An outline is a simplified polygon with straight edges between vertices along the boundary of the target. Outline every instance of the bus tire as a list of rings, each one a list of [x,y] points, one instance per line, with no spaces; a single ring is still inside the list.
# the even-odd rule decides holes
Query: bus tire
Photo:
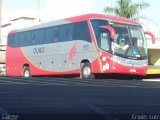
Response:
[[[80,63],[82,64],[81,67],[81,78],[84,79],[93,79],[94,78],[94,74],[93,76],[91,69],[91,66],[89,62],[84,62],[86,63]]]
[[[22,72],[23,77],[27,77],[25,78],[30,77],[31,77],[31,74],[29,66],[24,66],[23,69],[23,74]]]

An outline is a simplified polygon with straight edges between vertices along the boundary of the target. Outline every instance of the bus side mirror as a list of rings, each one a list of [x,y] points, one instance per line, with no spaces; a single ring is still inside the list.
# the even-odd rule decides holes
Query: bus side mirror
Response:
[[[103,28],[108,30],[109,31],[111,40],[114,41],[115,37],[115,31],[113,27],[109,26],[100,26],[100,28]]]
[[[144,32],[145,34],[151,36],[152,40],[152,44],[155,44],[155,38],[154,34],[153,34],[150,32]]]

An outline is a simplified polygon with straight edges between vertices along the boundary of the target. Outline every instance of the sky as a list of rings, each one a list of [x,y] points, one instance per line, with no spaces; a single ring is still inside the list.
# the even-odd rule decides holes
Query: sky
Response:
[[[159,7],[160,3],[160,0],[145,0],[143,1],[147,3],[151,6],[143,10],[139,13],[139,15],[145,18],[154,22],[155,23],[160,25],[160,15],[159,13],[160,9],[160,5]],[[115,4],[115,0],[92,0],[95,1],[102,1],[100,2],[94,2],[95,10],[93,11],[98,11],[100,13],[104,13],[102,8],[103,8],[108,5],[109,6],[113,6]],[[142,2],[142,0],[133,0],[131,1],[138,2]]]
[[[4,9],[13,9],[11,8],[16,9],[36,9],[38,7],[36,3],[37,3],[38,0],[2,0],[2,5]],[[40,8],[44,8],[44,0],[39,0],[40,6]]]
[[[160,2],[160,0],[144,0],[144,2],[148,2],[146,3],[150,4],[150,7],[149,7],[141,12],[140,11],[140,16],[144,16],[143,17],[152,21],[160,26],[160,14],[158,13],[160,10],[160,6],[159,8]],[[2,5],[5,10],[5,8],[9,8],[26,9],[33,9],[38,7],[36,3],[36,1],[39,1],[37,0],[2,0]],[[96,13],[104,13],[103,10],[104,7],[109,6],[113,6],[116,0],[92,0],[94,4],[92,5],[94,5],[93,10]],[[40,2],[40,8],[43,9],[45,5],[44,4],[44,0],[39,0]],[[132,0],[136,2],[140,2],[143,0]]]

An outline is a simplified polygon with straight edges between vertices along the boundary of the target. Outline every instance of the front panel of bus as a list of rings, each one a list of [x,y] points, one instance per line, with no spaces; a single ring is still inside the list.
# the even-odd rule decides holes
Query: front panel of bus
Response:
[[[127,74],[144,75],[146,74],[147,64],[147,50],[146,41],[144,35],[144,33],[141,26],[128,24],[115,22],[110,22],[106,20],[94,19],[92,19],[91,22],[94,33],[97,42],[99,57],[100,55],[103,73],[114,73]],[[102,26],[110,26],[114,29],[115,33],[115,37],[114,40],[111,40],[111,34],[109,30],[101,27]]]

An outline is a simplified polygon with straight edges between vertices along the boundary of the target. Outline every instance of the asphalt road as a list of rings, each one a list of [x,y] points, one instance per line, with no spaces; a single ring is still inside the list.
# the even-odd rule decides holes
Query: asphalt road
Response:
[[[156,82],[137,80],[126,80],[106,79],[86,80],[66,78],[54,78],[42,77],[24,78],[0,77],[0,119],[7,120],[11,120],[15,119],[22,120],[32,120],[30,119],[39,120],[41,119],[46,120],[50,119],[52,120],[59,119],[57,120],[66,119],[78,120],[80,119],[84,120],[85,119],[99,120],[100,119],[110,119],[114,120],[123,119],[137,120],[139,119],[144,120],[153,119],[153,118],[157,120],[160,119],[160,82]]]

